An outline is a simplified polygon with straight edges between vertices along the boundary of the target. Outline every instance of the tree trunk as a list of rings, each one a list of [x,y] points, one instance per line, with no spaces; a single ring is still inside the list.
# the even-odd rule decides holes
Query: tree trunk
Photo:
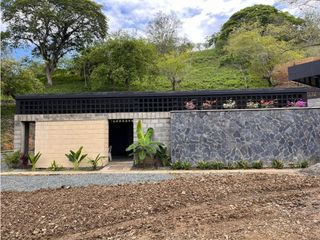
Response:
[[[172,91],[175,91],[176,89],[176,82],[175,77],[174,80],[173,78],[171,82],[172,84]]]
[[[50,86],[54,85],[53,84],[52,79],[52,75],[54,70],[53,66],[49,63],[46,63],[45,69],[47,80],[47,84]]]

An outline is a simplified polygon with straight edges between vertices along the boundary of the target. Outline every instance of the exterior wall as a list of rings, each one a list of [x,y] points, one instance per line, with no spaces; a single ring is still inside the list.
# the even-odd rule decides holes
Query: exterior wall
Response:
[[[108,126],[108,119],[133,119],[134,125],[134,141],[136,141],[136,136],[135,131],[138,120],[142,120],[144,131],[149,127],[154,128],[155,134],[155,140],[165,143],[170,150],[170,112],[149,112],[147,113],[110,113],[88,114],[61,114],[29,115],[15,115],[15,127],[14,146],[16,150],[21,150],[23,147],[23,139],[24,133],[23,122],[36,122],[36,147],[35,151],[38,152],[38,151],[42,152],[38,146],[45,141],[43,137],[40,137],[39,132],[40,130],[44,136],[46,130],[41,130],[41,128],[45,129],[44,127],[46,123],[50,125],[50,123],[60,124],[61,127],[66,125],[71,126],[68,122],[81,122],[81,124],[85,129],[87,124],[84,122],[99,121],[105,121]],[[81,142],[76,142],[77,147],[72,149],[76,149],[83,145],[86,152],[86,148],[84,144],[78,145],[82,142],[85,143],[86,139],[82,139]],[[63,146],[62,136],[58,142],[52,143],[52,146],[62,143]],[[65,159],[65,154],[72,148],[68,147],[68,150],[59,155]],[[44,167],[49,161],[50,163],[54,160],[58,160],[56,157],[55,159],[45,160]],[[108,142],[103,145],[105,146],[104,150],[108,153]],[[108,140],[108,132],[104,132],[104,139]],[[56,156],[52,156],[52,158]]]
[[[71,150],[76,151],[83,145],[83,153],[88,155],[88,157],[93,158],[99,154],[104,157],[103,162],[104,166],[107,162],[107,155],[108,137],[108,125],[106,120],[97,120],[95,121],[56,121],[36,122],[35,141],[35,152],[41,152],[42,155],[37,164],[38,168],[48,168],[54,160],[60,165],[67,167],[73,167],[72,163],[68,161],[65,155],[67,153]],[[84,161],[79,165],[82,167],[87,167],[92,166],[86,162],[88,161]]]
[[[199,161],[210,161],[214,160],[223,161],[227,161],[246,160],[251,161],[260,159],[267,163],[274,159],[279,159],[289,162],[294,162],[300,160],[311,160],[320,161],[320,108],[290,108],[286,109],[263,109],[239,110],[186,111],[171,112],[171,156],[173,162],[180,160],[195,163]]]
[[[308,99],[308,106],[311,107],[320,107],[320,98],[311,98],[313,99]]]
[[[161,118],[157,119],[153,118],[151,119],[142,119],[142,125],[145,132],[150,127],[154,129],[154,140],[164,143],[170,150],[170,119],[166,118]],[[139,119],[134,119],[134,130],[135,130]],[[135,143],[137,141],[137,137],[135,133],[134,135],[134,139]]]

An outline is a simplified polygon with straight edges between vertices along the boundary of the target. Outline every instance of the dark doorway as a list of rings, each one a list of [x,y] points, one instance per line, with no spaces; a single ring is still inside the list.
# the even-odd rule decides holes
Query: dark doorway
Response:
[[[129,145],[133,143],[133,120],[131,119],[118,119],[116,120],[109,120],[109,146],[111,146],[111,149],[112,161],[127,160],[132,159],[126,149]]]

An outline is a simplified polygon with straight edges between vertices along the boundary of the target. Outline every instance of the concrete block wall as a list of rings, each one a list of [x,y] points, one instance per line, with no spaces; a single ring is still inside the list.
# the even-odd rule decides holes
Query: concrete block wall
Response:
[[[82,154],[88,154],[87,158],[94,158],[99,154],[105,158],[101,159],[104,166],[107,162],[107,156],[108,138],[106,137],[108,134],[108,125],[106,120],[92,120],[90,121],[58,121],[36,122],[35,141],[35,153],[40,152],[42,154],[37,164],[38,168],[48,168],[54,160],[61,166],[66,167],[73,167],[72,163],[66,158],[65,154],[71,150],[76,151],[82,146],[83,146]],[[81,162],[80,167],[91,167],[87,159]]]
[[[167,146],[169,150],[170,148],[170,119],[166,118],[162,118],[154,119],[156,118],[152,118],[148,119],[141,119],[144,132],[146,132],[148,128],[153,128],[154,130],[154,140],[157,141],[161,142]],[[139,119],[134,119],[134,131],[136,131],[136,129],[137,125]],[[138,141],[137,140],[136,132],[135,132],[134,137],[134,141]]]
[[[97,141],[107,147],[103,148],[99,145],[99,151],[94,152],[90,150],[90,157],[94,157],[96,154],[101,153],[105,150],[107,156],[108,148],[108,119],[132,119],[134,124],[134,141],[136,141],[136,135],[135,131],[138,120],[141,119],[145,132],[149,126],[150,127],[154,128],[155,134],[154,139],[163,142],[170,149],[170,112],[151,112],[149,113],[108,113],[86,114],[62,114],[30,115],[15,115],[15,123],[14,144],[15,150],[23,151],[24,129],[23,122],[36,122],[36,134],[35,141],[36,147],[35,151],[43,153],[49,151],[42,147],[44,147],[43,143],[49,141],[46,146],[55,146],[54,148],[62,149],[59,154],[63,158],[58,158],[57,154],[51,155],[54,153],[46,154],[44,162],[38,166],[45,167],[49,167],[49,164],[54,160],[65,161],[65,155],[70,149],[75,150],[79,147],[85,145],[89,147],[94,146]],[[94,131],[91,132],[85,127],[90,126],[91,121],[104,121],[106,124],[106,129],[102,131],[103,135],[96,135]],[[96,140],[88,142],[84,137],[79,138],[76,133],[72,138],[65,140],[64,139],[66,132],[76,132],[78,127],[81,131],[80,136],[91,135],[91,138],[95,138]],[[54,126],[55,124],[54,130],[48,128],[48,126]],[[45,133],[50,134],[50,136],[46,137]],[[87,144],[91,142],[90,146]],[[50,143],[52,137],[53,139]]]

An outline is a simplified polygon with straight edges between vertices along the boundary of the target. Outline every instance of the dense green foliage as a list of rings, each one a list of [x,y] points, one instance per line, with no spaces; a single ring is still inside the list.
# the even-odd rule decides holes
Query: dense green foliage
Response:
[[[224,23],[219,33],[212,36],[209,40],[210,45],[214,44],[217,48],[221,49],[226,43],[231,33],[240,27],[244,24],[257,24],[261,26],[265,27],[270,24],[279,25],[287,24],[288,23],[292,25],[299,25],[303,23],[303,20],[295,17],[286,12],[283,12],[270,5],[264,5],[256,5],[245,8],[235,13],[230,17],[228,21]]]
[[[108,39],[105,43],[104,43],[85,50],[76,60],[76,66],[80,73],[89,83],[90,89],[99,90],[109,88],[116,90],[116,86],[119,86],[125,89],[128,89],[132,81],[140,81],[145,77],[151,76],[155,69],[157,57],[155,46],[141,39],[135,39],[126,35],[120,35]]]
[[[145,165],[146,160],[149,159],[154,160],[155,156],[160,149],[160,148],[163,144],[159,142],[153,140],[154,131],[153,128],[148,128],[146,132],[147,133],[144,133],[141,120],[139,120],[137,124],[136,130],[137,138],[137,142],[133,143],[129,146],[127,147],[126,151],[131,152],[131,155],[135,156],[134,157],[134,161],[135,165],[139,165],[141,164]]]
[[[55,0],[4,0],[0,2],[3,13],[3,21],[8,25],[7,29],[13,46],[16,47],[22,44],[27,44],[33,46],[33,54],[37,55],[42,57],[45,63],[48,84],[52,86],[52,75],[60,59],[69,52],[78,51],[82,49],[96,40],[102,39],[106,36],[107,26],[106,18],[102,11],[102,6],[97,4],[91,0],[76,0],[78,1],[62,0],[57,1]]]
[[[5,154],[4,154],[3,158],[4,158],[3,160],[7,165],[9,168],[17,168],[21,162],[20,158],[21,154],[20,151],[14,151],[16,152],[12,152]]]
[[[13,149],[13,139],[14,123],[15,105],[13,104],[1,104],[1,150],[9,150]]]
[[[43,92],[44,88],[43,84],[36,76],[32,69],[25,67],[19,62],[10,59],[6,59],[1,61],[1,94],[4,95],[9,96],[13,98],[18,94],[33,93],[39,93]]]
[[[254,73],[261,78],[269,82],[269,86],[275,85],[276,81],[272,79],[272,74],[276,65],[297,59],[301,59],[303,56],[302,51],[294,50],[294,45],[286,41],[277,39],[277,37],[271,35],[265,35],[266,30],[260,27],[256,27],[251,30],[241,28],[230,35],[227,43],[224,48],[225,54],[225,58],[235,67],[242,71],[244,80],[248,80],[248,71]]]

